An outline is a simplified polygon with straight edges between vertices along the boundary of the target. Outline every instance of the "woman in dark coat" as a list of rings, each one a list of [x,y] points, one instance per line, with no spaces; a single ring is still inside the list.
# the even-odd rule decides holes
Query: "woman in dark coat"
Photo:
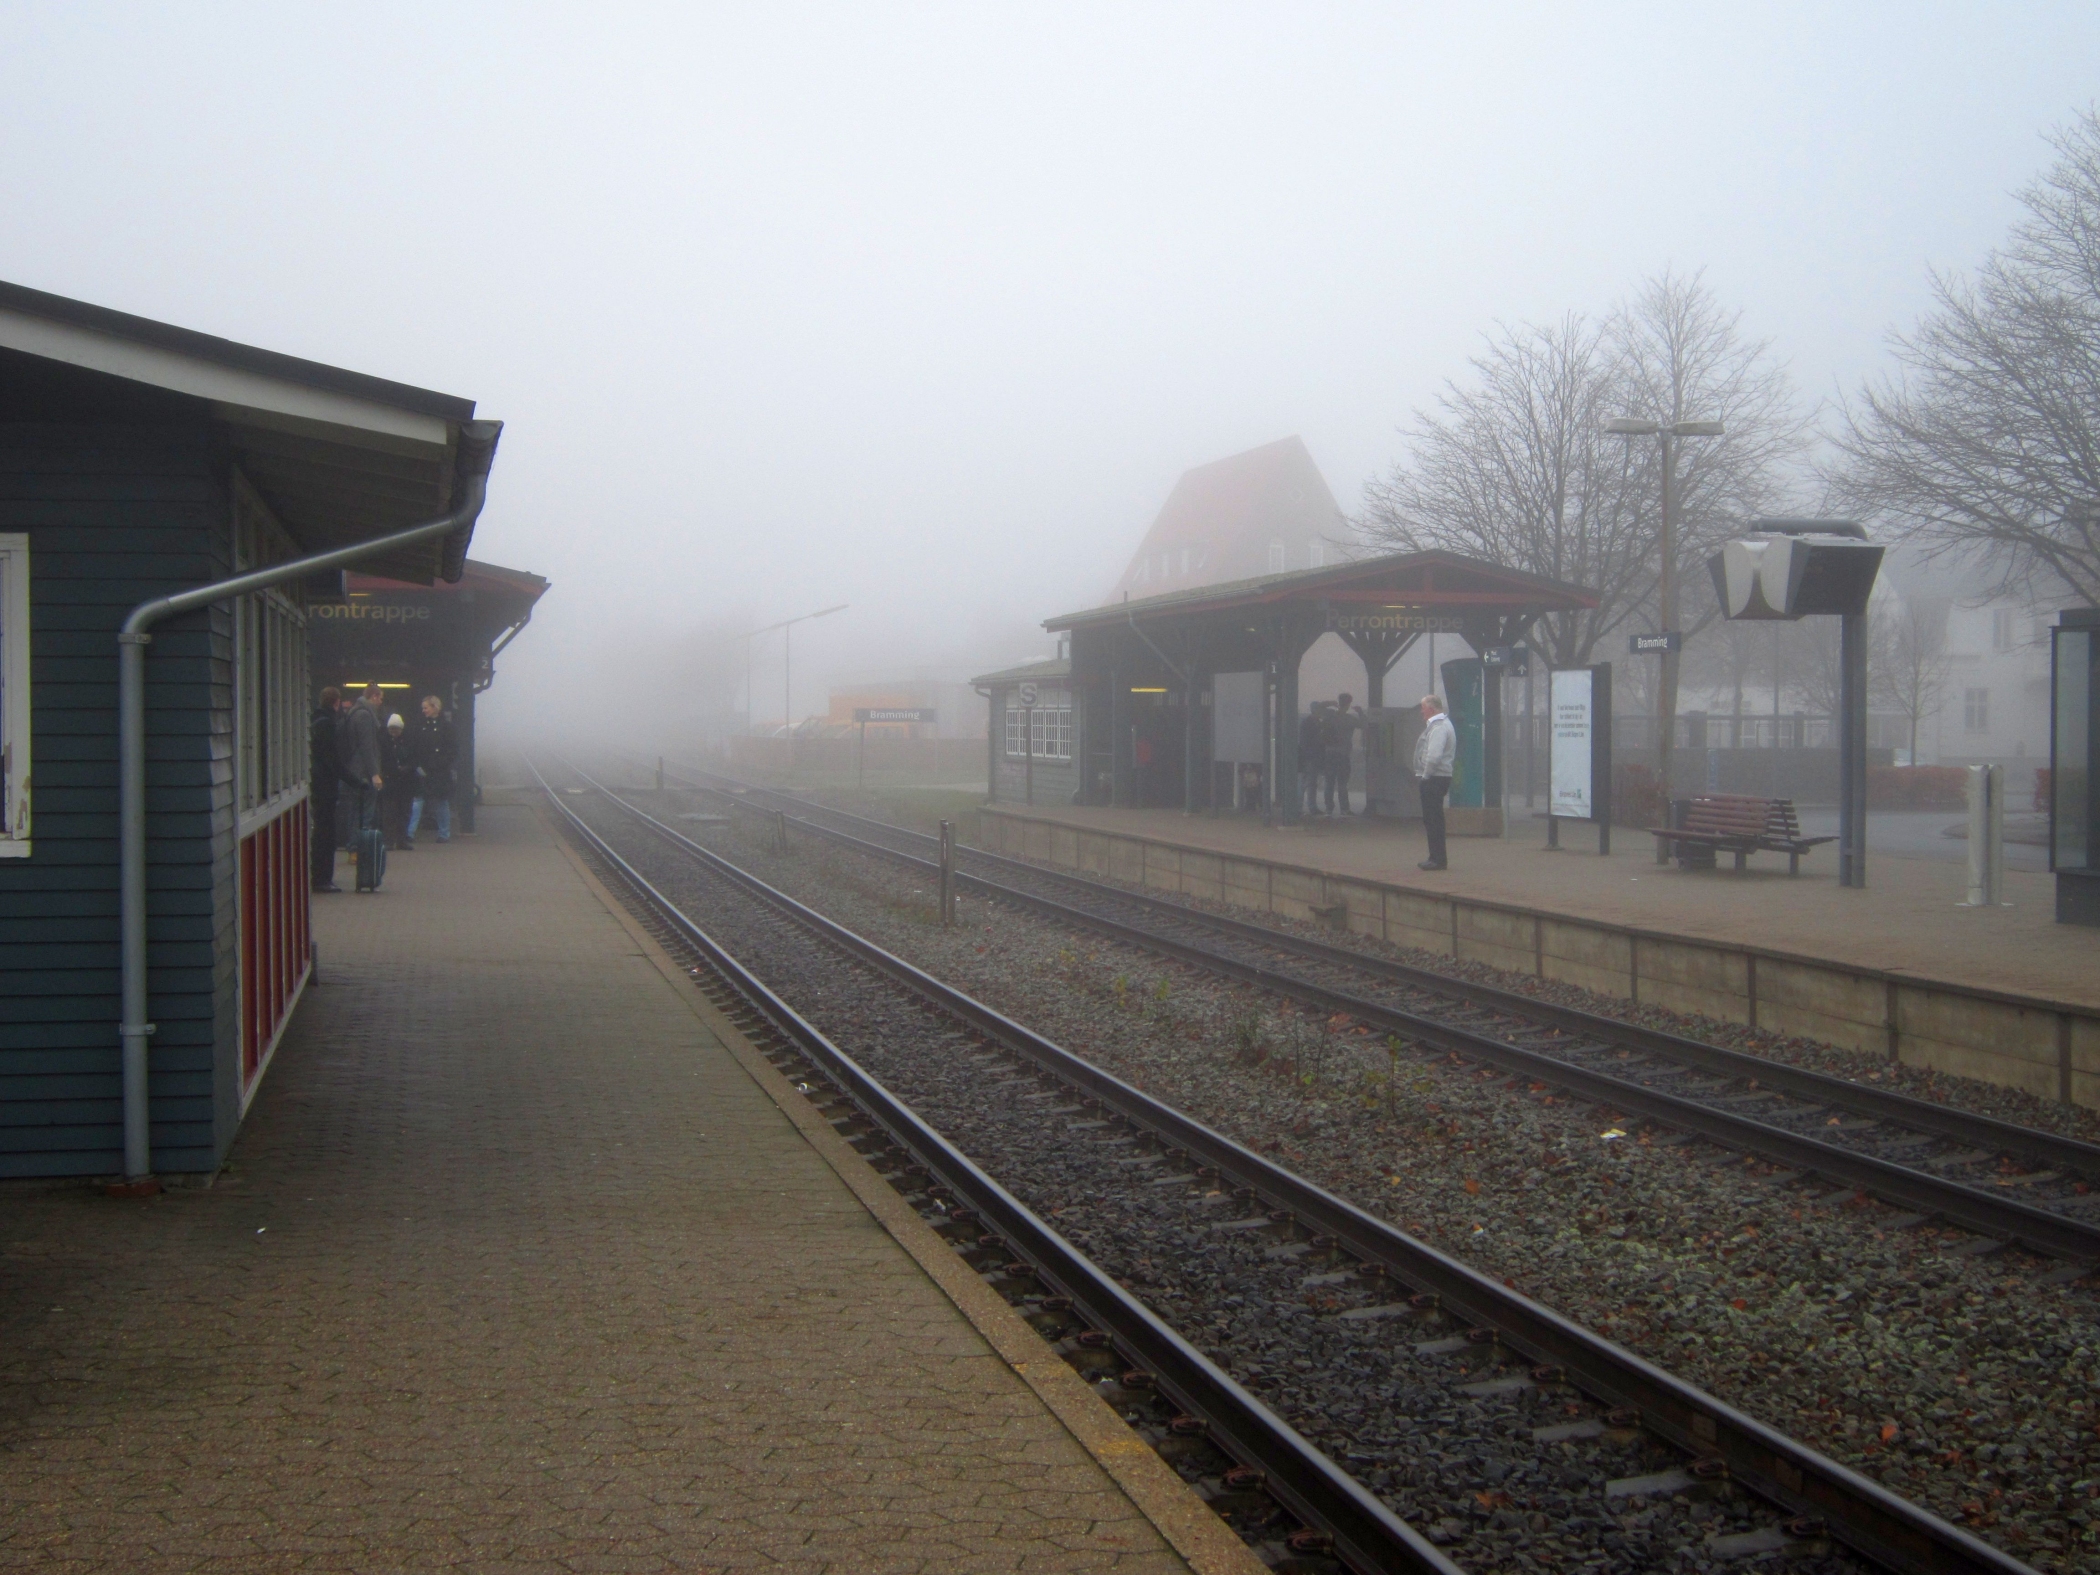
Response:
[[[390,716],[380,738],[382,789],[381,824],[387,847],[394,850],[406,850],[412,847],[408,831],[410,805],[416,790],[414,766],[406,736],[404,719],[398,713]]]

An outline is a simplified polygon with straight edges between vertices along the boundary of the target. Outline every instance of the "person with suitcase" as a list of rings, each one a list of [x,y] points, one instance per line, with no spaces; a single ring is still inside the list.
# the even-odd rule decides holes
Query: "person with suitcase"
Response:
[[[380,748],[380,711],[385,697],[377,684],[368,686],[358,704],[353,706],[341,739],[346,777],[358,784],[358,809],[355,835],[356,885],[359,891],[377,891],[384,874],[385,840],[380,824],[381,795],[384,787]]]

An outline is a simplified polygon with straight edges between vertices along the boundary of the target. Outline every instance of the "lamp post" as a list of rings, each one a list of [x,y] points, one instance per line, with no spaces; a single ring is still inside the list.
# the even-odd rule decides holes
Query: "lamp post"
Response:
[[[784,723],[791,739],[793,734],[791,698],[791,649],[792,627],[801,622],[823,617],[846,609],[849,604],[839,604],[783,621],[777,626],[784,632],[783,667]]]
[[[1641,418],[1621,417],[1606,421],[1604,432],[1628,438],[1651,436],[1658,438],[1661,459],[1660,564],[1658,611],[1664,643],[1657,693],[1657,781],[1668,813],[1671,794],[1671,758],[1673,749],[1680,651],[1675,628],[1677,612],[1672,511],[1674,483],[1674,440],[1723,437],[1725,428],[1718,420],[1695,420],[1664,423]]]
[[[809,614],[801,615],[750,632],[743,636],[746,643],[747,683],[747,733],[755,727],[752,670],[752,642],[759,636],[776,631],[784,631],[783,680],[783,704],[784,726],[792,737],[791,692],[791,630],[795,624],[845,610],[851,604],[838,604]]]

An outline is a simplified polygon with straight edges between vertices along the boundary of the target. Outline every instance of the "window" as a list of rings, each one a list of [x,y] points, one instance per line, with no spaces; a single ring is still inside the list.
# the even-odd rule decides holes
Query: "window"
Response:
[[[0,533],[0,857],[27,857],[31,850],[31,718],[29,648],[29,539],[24,533]]]
[[[1969,688],[1964,690],[1963,711],[1965,733],[1981,734],[1989,732],[1989,690],[1985,688]]]
[[[1022,706],[1017,699],[1009,700],[1005,712],[1005,754],[1011,758],[1025,758],[1032,754],[1038,760],[1067,761],[1071,760],[1075,734],[1072,707],[1067,696],[1059,695],[1054,703],[1038,705],[1032,709]]]
[[[1319,568],[1325,566],[1325,544],[1319,541],[1314,541],[1308,544],[1308,563],[1310,568]]]
[[[1286,566],[1286,551],[1284,543],[1277,541],[1272,541],[1269,546],[1268,553],[1269,573],[1282,573]]]
[[[2015,638],[2015,610],[2010,608],[1993,608],[1992,613],[1992,649],[1997,652],[2005,652],[2013,649]]]
[[[238,810],[246,818],[307,784],[308,754],[305,722],[308,699],[307,645],[304,609],[282,588],[238,598],[234,605],[236,790]],[[236,489],[234,564],[238,572],[261,567],[295,556],[296,550],[257,497],[244,484]]]

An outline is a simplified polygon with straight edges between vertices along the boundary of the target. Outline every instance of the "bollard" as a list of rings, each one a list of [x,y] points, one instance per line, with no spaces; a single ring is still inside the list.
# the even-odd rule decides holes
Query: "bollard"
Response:
[[[1992,907],[2006,905],[2003,896],[2003,871],[2004,789],[2003,766],[1981,765],[1968,767],[1968,889],[1964,907]]]
[[[775,812],[775,851],[783,856],[788,852],[788,818],[783,810]]]
[[[663,792],[665,785],[665,774],[663,757],[659,756],[657,760],[655,774],[655,788],[658,793]]]
[[[940,922],[944,926],[952,926],[955,921],[953,866],[953,823],[944,819],[939,824],[939,893]]]

